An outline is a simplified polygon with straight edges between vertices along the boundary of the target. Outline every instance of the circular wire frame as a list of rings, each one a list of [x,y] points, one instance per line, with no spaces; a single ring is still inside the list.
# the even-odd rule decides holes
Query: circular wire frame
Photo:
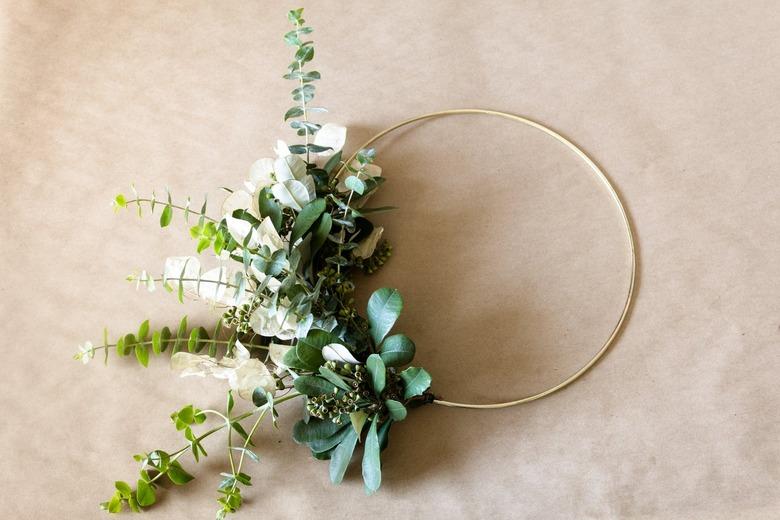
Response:
[[[529,402],[542,398],[562,389],[577,380],[601,359],[618,335],[625,321],[634,298],[637,260],[634,235],[626,209],[615,188],[606,175],[584,151],[554,130],[540,123],[524,117],[504,112],[484,109],[465,108],[439,111],[417,116],[398,123],[380,132],[361,145],[358,150],[367,148],[386,135],[402,127],[419,121],[451,115],[478,114],[497,116],[532,127],[548,135],[565,146],[583,160],[593,173],[605,186],[618,209],[623,223],[630,252],[630,267],[629,284],[623,307],[618,319],[607,339],[589,361],[566,379],[551,387],[537,393],[511,401],[483,404],[455,402],[435,399],[434,404],[451,407],[479,409],[493,409],[504,408]],[[350,164],[356,157],[357,151],[344,164]],[[338,172],[337,177],[344,171],[345,165]]]

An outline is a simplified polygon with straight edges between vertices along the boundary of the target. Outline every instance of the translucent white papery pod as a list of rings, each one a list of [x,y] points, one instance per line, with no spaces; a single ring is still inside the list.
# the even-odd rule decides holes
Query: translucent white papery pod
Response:
[[[303,180],[292,179],[279,182],[273,185],[271,189],[274,196],[282,205],[293,209],[299,211],[307,204],[315,199],[315,185],[314,180],[308,173]]]
[[[317,152],[317,156],[328,157],[343,149],[346,141],[347,128],[336,124],[327,123],[321,127],[315,136],[313,144],[320,146],[333,148],[322,152]]]
[[[222,216],[232,216],[233,212],[237,210],[244,210],[256,216],[257,215],[253,207],[253,202],[252,195],[243,190],[237,190],[230,194],[224,201],[222,207]]]
[[[243,247],[245,241],[248,236],[248,240],[246,247],[253,249],[257,247],[260,241],[260,237],[250,223],[244,220],[235,218],[231,216],[226,216],[225,218],[229,233],[234,240]]]
[[[307,174],[305,161],[296,155],[289,155],[277,158],[274,162],[274,171],[277,183],[289,180],[302,180],[309,174]]]
[[[259,306],[250,317],[250,325],[255,332],[266,337],[275,337],[281,340],[290,340],[296,337],[298,322],[297,318],[293,312],[288,312],[290,309],[280,306],[276,309],[263,306]]]
[[[197,280],[199,276],[201,267],[200,262],[196,257],[190,256],[182,256],[178,257],[168,257],[165,261],[163,272],[163,277],[172,287],[177,288],[181,279],[181,284],[184,290],[192,294],[196,294]]]
[[[254,162],[250,168],[248,186],[246,187],[251,187],[250,192],[254,195],[264,188],[270,186],[275,182],[273,177],[274,169],[274,160],[269,158],[264,158]]]

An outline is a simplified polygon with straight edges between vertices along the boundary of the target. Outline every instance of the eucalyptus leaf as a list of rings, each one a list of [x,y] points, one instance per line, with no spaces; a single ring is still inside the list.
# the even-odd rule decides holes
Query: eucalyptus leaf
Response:
[[[137,483],[137,487],[136,494],[138,505],[145,507],[151,506],[155,503],[156,499],[155,493],[151,485],[145,481],[140,478]]]
[[[303,110],[300,106],[296,106],[291,108],[286,112],[284,116],[284,120],[286,121],[291,118],[298,117],[304,114]]]
[[[365,191],[366,187],[365,183],[356,176],[350,176],[345,179],[344,183],[347,188],[357,193],[362,195]]]
[[[137,359],[139,363],[145,367],[148,367],[149,359],[149,349],[148,345],[139,343],[135,345],[135,354]]]
[[[171,482],[177,485],[183,485],[189,482],[195,478],[182,468],[182,467],[178,461],[172,461],[166,472],[166,473]]]
[[[166,205],[161,214],[159,222],[161,227],[165,227],[169,225],[172,219],[172,208],[170,205]]]

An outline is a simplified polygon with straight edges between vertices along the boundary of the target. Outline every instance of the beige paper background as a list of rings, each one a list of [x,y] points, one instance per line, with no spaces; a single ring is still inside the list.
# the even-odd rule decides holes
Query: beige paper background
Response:
[[[262,462],[249,468],[256,481],[238,518],[604,518],[776,518],[780,512],[780,353],[780,188],[778,161],[780,23],[776,2],[407,2],[305,2],[323,76],[316,99],[331,110],[328,120],[350,126],[350,148],[401,118],[439,109],[478,106],[528,115],[570,136],[600,163],[621,190],[636,226],[641,264],[636,305],[622,336],[604,360],[574,386],[541,401],[502,411],[453,410],[432,406],[415,412],[394,429],[379,494],[366,498],[355,467],[339,489],[328,484],[326,463],[316,461],[288,438],[298,407],[285,407],[279,432],[264,429],[257,439]],[[3,518],[100,518],[97,503],[110,495],[113,481],[135,476],[134,452],[181,445],[166,416],[181,405],[222,406],[221,382],[178,379],[159,358],[145,371],[126,359],[84,366],[69,359],[80,341],[99,340],[104,324],[114,335],[134,330],[145,317],[161,327],[188,313],[192,323],[211,323],[209,311],[192,302],[182,307],[168,294],[137,292],[123,280],[130,270],[159,268],[165,256],[194,251],[182,222],[160,231],[153,216],[140,221],[129,211],[114,217],[108,201],[133,181],[144,194],[170,186],[175,196],[219,196],[215,186],[239,186],[253,160],[270,154],[275,138],[289,136],[280,121],[292,87],[280,78],[290,56],[281,39],[290,2],[33,2],[4,0],[0,14],[0,120],[3,382],[0,397],[0,509]],[[393,285],[404,291],[406,312],[398,326],[418,341],[418,363],[430,368],[436,392],[451,399],[509,399],[553,385],[587,360],[608,333],[619,311],[627,276],[626,248],[617,216],[605,192],[569,152],[536,131],[485,117],[465,116],[421,124],[380,142],[378,160],[389,179],[375,203],[402,207],[382,219],[396,254],[386,270],[363,286]],[[227,467],[220,439],[209,440],[210,457],[193,470],[199,478],[184,489],[165,491],[147,518],[211,518],[219,472]]]

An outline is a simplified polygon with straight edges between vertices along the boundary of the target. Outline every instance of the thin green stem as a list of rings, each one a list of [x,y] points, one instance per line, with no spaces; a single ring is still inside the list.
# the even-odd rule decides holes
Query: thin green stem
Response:
[[[220,344],[229,344],[231,340],[199,339],[199,342],[205,343]],[[270,346],[263,345],[247,344],[241,343],[245,345],[244,346],[250,349],[268,350]],[[117,344],[107,344],[105,345],[97,346],[93,347],[94,352],[100,349],[116,348]],[[151,345],[153,342],[150,340],[134,343],[134,345]]]
[[[267,411],[268,405],[263,406],[233,418],[233,422],[239,422],[253,415],[261,410]],[[226,427],[226,424],[222,424],[205,432],[196,438],[196,442],[199,442]],[[191,448],[192,444],[188,444],[179,450],[171,454],[171,461],[176,461]],[[275,405],[287,401],[301,396],[304,394],[297,393],[293,393],[280,398],[275,401]],[[159,473],[149,481],[153,482],[165,474],[163,473]]]
[[[197,211],[194,211],[186,207],[181,206],[170,203],[165,202],[154,199],[138,198],[135,199],[126,201],[125,205],[129,205],[133,203],[141,203],[158,204],[162,206],[169,206],[176,209],[183,211],[187,213],[191,213],[198,216],[198,218],[203,218],[206,220],[216,223],[220,222],[204,214]]]
[[[301,106],[303,113],[303,118],[306,123],[308,123],[307,107],[304,93],[303,64],[301,60],[296,60],[298,64],[299,82],[301,101]],[[306,162],[310,162],[309,139],[309,132],[308,125],[304,125],[306,150]],[[300,33],[301,25],[300,21],[296,21],[296,37],[300,42]]]
[[[249,432],[246,439],[245,439],[239,460],[237,469],[233,466],[233,475],[238,475],[241,471],[245,456],[247,448],[250,442],[252,437],[260,423],[265,416],[269,409],[267,406],[263,411],[258,417]],[[234,491],[237,485],[237,481],[235,478],[231,488],[231,492]],[[232,453],[231,455],[231,466],[232,464]]]

